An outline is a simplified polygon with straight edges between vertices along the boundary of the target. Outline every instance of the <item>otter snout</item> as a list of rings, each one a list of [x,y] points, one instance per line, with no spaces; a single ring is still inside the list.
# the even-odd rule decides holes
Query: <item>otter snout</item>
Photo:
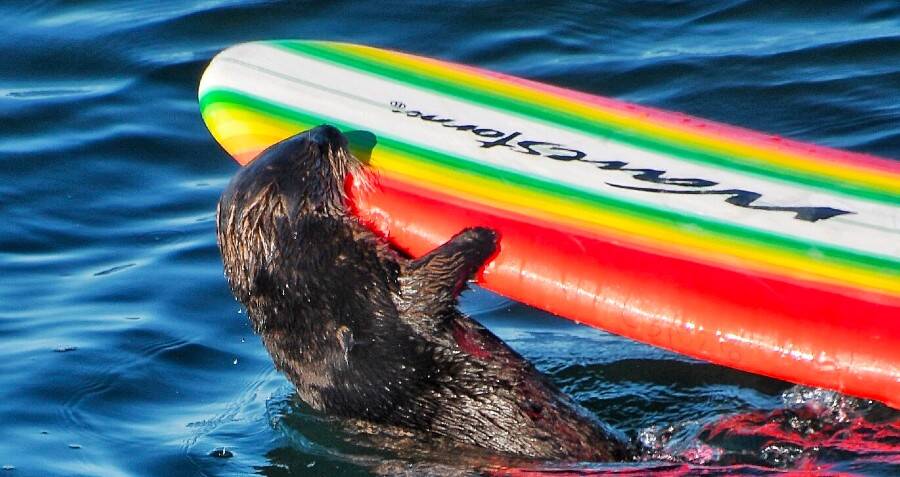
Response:
[[[336,150],[346,148],[348,143],[346,137],[335,127],[327,124],[323,124],[305,132],[308,140],[321,147],[326,146],[332,150]]]

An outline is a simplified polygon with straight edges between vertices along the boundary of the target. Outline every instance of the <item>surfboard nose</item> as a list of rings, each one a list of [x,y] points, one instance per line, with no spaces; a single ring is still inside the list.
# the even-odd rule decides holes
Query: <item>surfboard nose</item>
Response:
[[[324,124],[307,131],[307,139],[320,146],[330,146],[332,149],[343,148],[347,146],[347,139],[336,127],[326,124]]]

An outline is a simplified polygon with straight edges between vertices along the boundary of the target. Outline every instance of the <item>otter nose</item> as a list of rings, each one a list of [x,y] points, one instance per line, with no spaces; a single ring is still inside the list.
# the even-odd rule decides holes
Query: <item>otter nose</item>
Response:
[[[308,131],[308,139],[321,147],[327,145],[334,149],[345,147],[347,143],[345,136],[335,127],[327,124],[323,124]]]

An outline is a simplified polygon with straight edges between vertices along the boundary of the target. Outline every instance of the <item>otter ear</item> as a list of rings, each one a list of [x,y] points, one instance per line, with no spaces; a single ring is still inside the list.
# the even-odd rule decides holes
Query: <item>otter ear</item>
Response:
[[[468,280],[472,279],[477,271],[498,251],[498,238],[495,231],[482,227],[476,227],[463,230],[445,243],[422,257],[412,262],[405,272],[401,285],[401,296],[416,306],[452,306]]]

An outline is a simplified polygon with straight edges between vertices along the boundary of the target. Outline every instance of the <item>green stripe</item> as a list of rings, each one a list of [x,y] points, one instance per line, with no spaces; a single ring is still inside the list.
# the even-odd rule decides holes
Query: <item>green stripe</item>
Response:
[[[712,239],[738,244],[742,242],[769,249],[780,249],[809,259],[832,263],[847,267],[863,269],[883,276],[900,278],[900,261],[885,257],[869,255],[832,245],[812,243],[732,224],[728,224],[626,201],[613,197],[471,161],[464,158],[423,148],[379,134],[377,138],[379,148],[399,152],[416,160],[456,171],[462,171],[538,194],[551,194],[562,200],[576,203],[582,206],[629,215],[662,224],[676,226],[683,232],[708,236]],[[213,89],[205,92],[200,100],[202,110],[215,103],[230,103],[240,107],[304,127],[325,123],[333,124],[344,130],[362,129],[357,126],[283,105],[245,93],[224,89]]]
[[[776,169],[749,161],[740,157],[716,153],[668,140],[614,127],[540,104],[514,99],[493,91],[481,89],[477,90],[440,78],[339,50],[326,43],[283,40],[268,43],[287,50],[405,83],[412,86],[466,100],[486,107],[516,114],[528,119],[538,119],[554,125],[561,125],[599,137],[629,144],[633,146],[695,162],[802,184],[833,192],[837,191],[849,195],[887,203],[893,205],[900,203],[900,194],[861,183],[837,181],[825,176],[781,168]]]

